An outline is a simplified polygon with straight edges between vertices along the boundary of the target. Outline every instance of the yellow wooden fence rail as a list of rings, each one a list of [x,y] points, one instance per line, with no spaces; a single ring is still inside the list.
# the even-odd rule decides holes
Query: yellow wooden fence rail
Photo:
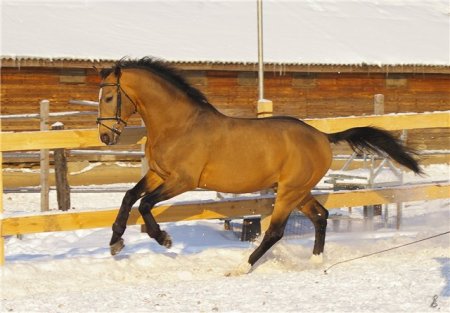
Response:
[[[350,128],[370,125],[379,127],[389,130],[418,129],[425,128],[448,128],[450,125],[450,111],[445,111],[441,112],[377,115],[369,116],[349,117],[318,119],[306,119],[305,122],[317,128],[322,131],[329,133],[341,131]],[[1,151],[13,151],[64,148],[80,148],[104,146],[99,139],[97,129],[79,129],[75,130],[47,131],[7,132],[0,132],[0,147]],[[122,135],[119,144],[140,144],[144,143],[145,129],[141,127],[133,127],[125,130]]]
[[[236,198],[220,201],[207,201],[178,203],[156,206],[152,212],[158,222],[166,222],[185,221],[203,219],[213,219],[260,214],[271,214],[275,196],[263,196],[255,198]],[[80,229],[104,227],[110,227],[114,221],[118,211],[117,209],[71,212],[61,212],[45,213],[4,218],[0,236],[46,232],[65,231]],[[328,193],[315,194],[318,201],[328,208],[352,207],[356,206],[393,203],[447,198],[450,194],[450,183],[446,182],[438,185],[429,184],[413,185],[408,185],[400,187],[391,187],[350,191],[341,191]],[[143,221],[137,209],[131,211],[128,225],[143,225]]]

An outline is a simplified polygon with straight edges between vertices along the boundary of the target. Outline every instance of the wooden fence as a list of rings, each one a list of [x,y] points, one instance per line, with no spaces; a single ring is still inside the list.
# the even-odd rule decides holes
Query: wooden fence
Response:
[[[57,213],[51,212],[33,215],[10,217],[3,214],[0,220],[0,264],[4,264],[4,237],[12,235],[56,231],[63,231],[87,228],[102,227],[110,227],[117,213],[117,209],[111,210],[88,211],[65,213]],[[257,214],[266,215],[271,215],[274,198],[268,197],[237,199],[215,202],[207,201],[192,203],[182,203],[159,206],[153,211],[158,222],[162,222],[186,220],[234,217]],[[448,198],[450,193],[450,185],[447,181],[439,184],[417,185],[369,190],[349,191],[317,194],[317,198],[324,206],[330,208],[389,203]],[[448,128],[450,124],[450,111],[428,113],[385,115],[356,117],[306,120],[307,123],[325,132],[336,132],[353,127],[371,125],[391,130],[444,127]],[[70,130],[36,132],[0,133],[0,151],[9,151],[102,146],[96,129]],[[122,144],[143,143],[145,133],[142,128],[132,128],[122,134]],[[136,210],[133,210],[128,224],[143,224]],[[3,213],[3,200],[0,204],[0,213]],[[0,193],[4,192],[0,178]]]
[[[239,217],[247,215],[270,215],[274,202],[274,195],[267,196],[234,198],[220,201],[211,200],[198,202],[187,202],[162,205],[155,207],[152,212],[158,222],[169,222],[205,219],[215,219]],[[450,189],[450,182],[444,182],[437,185],[433,184],[410,185],[395,187],[349,191],[315,193],[315,196],[321,204],[328,208],[350,207],[366,205],[384,204],[422,200],[443,199],[449,197]],[[117,209],[58,213],[52,212],[35,215],[25,215],[2,218],[2,236],[47,232],[64,231],[105,227],[110,227],[114,221],[118,211]],[[128,225],[141,225],[145,223],[136,208],[130,214]]]
[[[448,128],[450,123],[450,111],[423,113],[412,113],[362,116],[356,117],[349,117],[318,119],[305,119],[304,121],[314,127],[326,133],[338,132],[350,128],[370,125],[379,127],[389,130],[418,129],[433,128]],[[1,151],[37,150],[42,149],[69,148],[83,148],[105,146],[99,139],[97,129],[77,129],[75,130],[51,131],[29,131],[21,132],[1,133]],[[130,127],[123,132],[119,144],[128,145],[145,143],[145,131],[143,127]]]

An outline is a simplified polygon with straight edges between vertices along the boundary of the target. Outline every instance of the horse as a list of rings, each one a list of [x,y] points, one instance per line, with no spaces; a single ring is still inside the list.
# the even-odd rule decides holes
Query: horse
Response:
[[[292,210],[297,208],[311,220],[315,229],[315,239],[312,257],[321,258],[324,250],[328,212],[311,194],[311,190],[329,170],[332,160],[331,144],[346,141],[356,151],[365,150],[386,155],[417,174],[422,173],[414,151],[405,146],[388,131],[373,127],[358,127],[331,134],[324,133],[296,118],[290,117],[244,118],[229,117],[221,113],[211,104],[203,93],[189,84],[178,71],[160,59],[149,57],[138,59],[121,59],[110,68],[105,68],[100,71],[101,78],[99,100],[99,111],[97,120],[100,139],[105,145],[115,145],[131,114],[138,113],[145,124],[147,135],[145,150],[149,170],[135,186],[126,192],[113,225],[109,251],[114,256],[124,248],[123,236],[132,206],[141,198],[138,209],[145,223],[147,234],[161,245],[170,248],[172,243],[170,235],[159,226],[152,214],[152,209],[157,203],[194,189],[201,188],[227,193],[246,193],[277,187],[276,198],[269,226],[260,244],[248,258],[246,273],[277,242],[282,238],[288,218]]]

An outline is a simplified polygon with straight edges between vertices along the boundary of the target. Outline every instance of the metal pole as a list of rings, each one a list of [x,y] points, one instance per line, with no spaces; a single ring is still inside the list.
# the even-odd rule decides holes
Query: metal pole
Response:
[[[262,0],[257,0],[257,11],[258,33],[258,87],[259,99],[257,105],[257,115],[259,118],[268,117],[272,116],[273,110],[273,105],[272,101],[264,99],[264,72],[263,49],[263,11]]]
[[[258,40],[258,88],[259,99],[257,105],[257,118],[271,117],[273,112],[273,105],[272,101],[264,99],[264,72],[263,49],[263,9],[262,0],[257,0],[257,6]],[[261,216],[261,231],[264,232],[268,229],[271,218],[271,214]],[[271,189],[261,191],[261,195],[269,194],[273,194],[273,190]]]
[[[262,13],[263,9],[262,4],[262,0],[257,0],[257,6],[258,40],[258,70],[259,92],[259,100],[265,99],[264,98],[264,73],[263,52],[263,26],[262,28],[263,20]]]

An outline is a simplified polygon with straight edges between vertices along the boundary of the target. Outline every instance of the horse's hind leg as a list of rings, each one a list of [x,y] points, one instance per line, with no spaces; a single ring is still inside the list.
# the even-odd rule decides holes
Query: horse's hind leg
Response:
[[[313,255],[312,260],[314,261],[321,262],[322,258],[322,254],[324,250],[325,240],[327,224],[327,219],[329,214],[327,210],[311,195],[309,195],[305,203],[298,209],[302,212],[311,220],[314,225],[315,229],[315,241],[313,251]]]
[[[287,221],[292,210],[301,202],[303,195],[298,190],[286,189],[279,187],[274,209],[272,215],[269,227],[265,234],[261,243],[250,256],[247,262],[252,266],[277,242],[283,237],[284,232]]]
[[[112,255],[116,255],[118,253],[122,250],[124,246],[122,236],[125,231],[130,212],[132,207],[136,201],[149,192],[157,188],[163,182],[161,178],[152,172],[148,172],[133,188],[127,191],[124,197],[120,208],[118,214],[112,227],[113,234],[110,243],[110,250]]]

